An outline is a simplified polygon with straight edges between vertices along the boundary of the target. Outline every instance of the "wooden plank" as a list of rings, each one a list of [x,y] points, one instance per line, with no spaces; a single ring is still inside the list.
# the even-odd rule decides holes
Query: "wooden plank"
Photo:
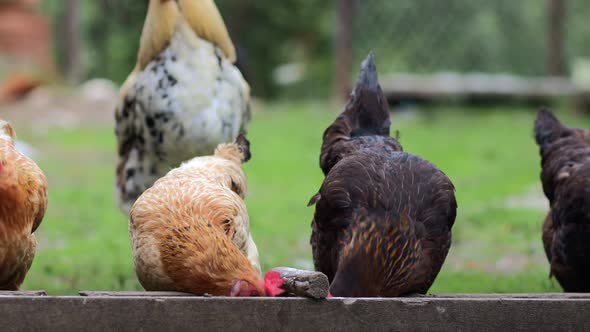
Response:
[[[117,292],[109,291],[80,291],[79,294],[80,296],[91,297],[204,297],[202,296],[198,296],[190,293],[176,292],[171,291],[161,292],[135,291],[121,291]]]
[[[0,297],[4,297],[25,296],[30,297],[33,296],[46,296],[49,294],[45,291],[43,290],[39,290],[37,291],[0,291]]]
[[[451,293],[445,294],[439,294],[417,295],[397,298],[400,299],[426,299],[430,298],[445,299],[560,299],[564,300],[569,299],[590,299],[590,293],[495,293],[471,293],[467,294],[459,293]],[[163,292],[137,291],[79,291],[80,296],[89,297],[188,297],[203,298],[211,296],[200,296],[189,293],[167,291]],[[33,295],[47,295],[46,291],[30,291],[28,292],[0,292],[0,295],[32,296]]]
[[[516,293],[512,294],[435,294],[424,296],[427,297],[441,298],[454,299],[559,299],[563,300],[570,299],[590,299],[590,293],[540,293],[536,294],[522,293]]]
[[[0,311],[2,315],[3,331],[41,330],[46,331],[136,331],[185,331],[189,330],[218,331],[382,331],[582,331],[590,330],[590,299],[524,298],[504,298],[487,297],[477,298],[446,298],[340,299],[315,300],[299,298],[147,297],[14,297],[0,298]]]

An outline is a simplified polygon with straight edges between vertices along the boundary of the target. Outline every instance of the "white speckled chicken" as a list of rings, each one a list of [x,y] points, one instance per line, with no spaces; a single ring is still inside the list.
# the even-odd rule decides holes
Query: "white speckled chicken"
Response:
[[[220,145],[213,156],[197,157],[183,164],[160,179],[140,196],[131,209],[129,230],[133,248],[135,271],[144,289],[155,291],[171,290],[214,295],[264,295],[257,249],[249,231],[249,219],[243,198],[246,190],[246,179],[240,165],[250,158],[248,141],[241,134],[234,143]]]
[[[148,11],[142,34],[137,65],[121,89],[121,101],[115,113],[119,160],[117,167],[117,194],[119,206],[123,212],[128,213],[135,200],[158,179],[180,163],[196,156],[212,154],[218,144],[232,142],[240,132],[245,130],[250,118],[249,99],[249,86],[234,63],[236,59],[235,50],[220,14],[213,0],[150,0]]]
[[[44,216],[47,204],[47,183],[44,174],[34,162],[16,150],[15,145],[15,133],[12,127],[6,122],[0,119],[0,290],[18,290],[28,271],[35,255],[36,245],[36,240],[33,234],[40,224]]]

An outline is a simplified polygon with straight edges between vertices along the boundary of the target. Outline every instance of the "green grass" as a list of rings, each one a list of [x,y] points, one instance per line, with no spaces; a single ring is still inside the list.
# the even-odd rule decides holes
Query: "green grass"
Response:
[[[532,138],[533,113],[522,109],[490,109],[482,110],[446,107],[394,114],[392,128],[401,130],[401,141],[406,151],[420,155],[438,165],[455,183],[459,208],[455,225],[453,248],[431,292],[534,292],[559,291],[557,284],[548,279],[548,267],[543,255],[540,237],[543,208],[520,203],[515,197],[540,197],[538,152]],[[49,207],[46,217],[38,231],[39,249],[32,268],[24,285],[24,289],[44,289],[53,294],[73,294],[82,289],[105,290],[128,290],[141,289],[134,275],[126,219],[116,208],[113,196],[115,153],[115,140],[112,127],[104,124],[88,125],[74,130],[52,129],[45,135],[36,136],[27,131],[28,124],[21,122],[16,125],[21,137],[39,149],[38,161],[49,179]],[[282,265],[311,268],[311,254],[309,244],[310,226],[313,210],[305,205],[320,186],[323,178],[317,163],[322,132],[334,118],[339,107],[321,103],[279,103],[264,106],[262,111],[255,113],[249,130],[253,157],[246,167],[250,187],[247,201],[251,222],[251,230],[259,248],[264,269]],[[565,123],[588,127],[590,121],[562,113]]]

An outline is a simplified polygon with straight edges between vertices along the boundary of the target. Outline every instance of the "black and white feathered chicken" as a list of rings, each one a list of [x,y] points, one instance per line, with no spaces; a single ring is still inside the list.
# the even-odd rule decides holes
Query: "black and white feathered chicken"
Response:
[[[249,86],[235,65],[236,53],[222,18],[213,0],[150,0],[148,11],[142,34],[137,65],[121,88],[121,101],[115,113],[119,158],[116,173],[117,196],[120,209],[127,214],[135,200],[158,179],[184,161],[196,156],[212,154],[219,143],[233,142],[240,132],[245,130],[250,118],[249,99]]]

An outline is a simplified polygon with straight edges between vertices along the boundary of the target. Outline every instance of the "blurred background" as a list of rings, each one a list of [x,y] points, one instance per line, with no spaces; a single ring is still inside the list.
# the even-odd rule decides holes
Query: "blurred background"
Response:
[[[217,0],[218,5],[237,48],[241,66],[255,96],[253,120],[249,131],[254,159],[245,166],[251,187],[247,200],[252,230],[265,269],[282,265],[312,269],[309,235],[313,208],[305,208],[310,197],[318,190],[323,178],[317,162],[322,132],[341,110],[362,61],[369,51],[375,51],[382,86],[391,104],[393,130],[399,130],[405,150],[419,155],[437,164],[456,184],[459,209],[451,252],[431,292],[530,292],[559,291],[559,285],[548,278],[549,268],[542,250],[541,224],[548,205],[539,182],[540,160],[532,136],[533,113],[541,104],[553,107],[566,124],[587,128],[590,89],[589,2],[582,0],[417,0]],[[113,113],[120,85],[133,68],[148,1],[92,0],[0,0],[0,116],[13,123],[19,136],[19,148],[38,162],[49,178],[49,210],[38,232],[38,253],[24,287],[71,295],[82,289],[107,290],[141,289],[133,272],[126,218],[116,208],[113,194],[116,147]]]

